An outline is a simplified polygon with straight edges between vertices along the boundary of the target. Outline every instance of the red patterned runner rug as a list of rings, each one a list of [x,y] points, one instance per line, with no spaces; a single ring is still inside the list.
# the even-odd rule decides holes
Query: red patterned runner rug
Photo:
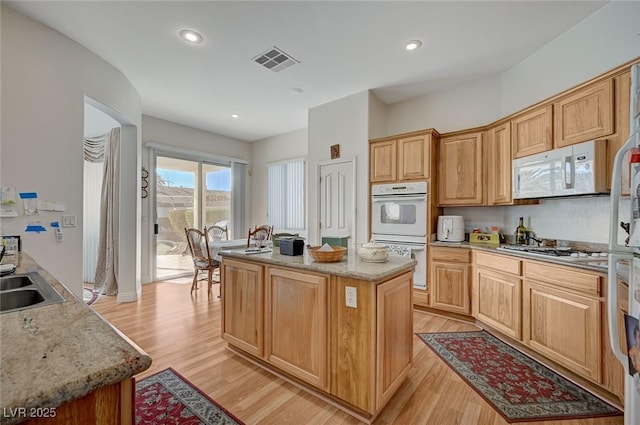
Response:
[[[167,424],[184,425],[245,425],[241,421],[194,386],[185,378],[178,374],[175,370],[169,368],[136,382],[136,425],[163,425]]]
[[[526,355],[484,331],[477,332],[433,333],[417,333],[419,337],[464,380],[500,413],[507,422],[554,420],[623,415],[623,412],[563,377]]]

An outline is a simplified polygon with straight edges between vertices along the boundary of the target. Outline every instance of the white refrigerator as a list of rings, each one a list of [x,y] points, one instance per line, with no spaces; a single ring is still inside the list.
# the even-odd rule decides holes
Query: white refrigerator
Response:
[[[631,69],[630,137],[615,157],[612,177],[610,230],[609,247],[610,251],[608,277],[607,310],[611,348],[624,367],[625,378],[624,425],[640,425],[640,85],[640,64],[636,64]],[[629,236],[627,243],[620,242],[622,235],[627,235],[621,226],[626,219],[622,220],[619,214],[621,196],[621,174],[625,167],[630,167],[631,185],[631,194],[629,202],[628,230]],[[619,270],[628,270],[629,291],[628,302],[629,310],[623,325],[619,325],[618,318],[617,279]],[[630,348],[628,355],[621,350],[621,346]],[[618,328],[624,325],[624,329]],[[635,344],[638,348],[632,348]],[[630,151],[628,156],[624,155]]]

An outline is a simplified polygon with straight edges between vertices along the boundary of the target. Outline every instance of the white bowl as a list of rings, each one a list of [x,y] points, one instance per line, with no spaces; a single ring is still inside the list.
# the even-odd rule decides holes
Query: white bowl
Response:
[[[388,251],[386,246],[375,243],[373,240],[368,243],[363,244],[358,248],[357,253],[361,260],[367,262],[383,262],[387,261],[388,255]]]

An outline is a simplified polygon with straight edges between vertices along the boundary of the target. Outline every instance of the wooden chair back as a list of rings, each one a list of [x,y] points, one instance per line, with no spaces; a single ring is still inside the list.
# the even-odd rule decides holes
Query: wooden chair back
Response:
[[[249,229],[248,234],[247,243],[247,247],[251,247],[251,240],[257,241],[264,242],[270,239],[273,229],[271,225],[265,225],[257,226],[257,224],[253,230]]]
[[[200,269],[204,269],[208,268],[211,262],[211,258],[208,243],[208,236],[207,232],[192,228],[185,228],[185,232],[187,240],[194,263],[195,267]]]
[[[209,238],[209,240],[227,240],[229,239],[228,230],[226,226],[225,227],[214,225],[210,225],[212,226],[206,227]]]

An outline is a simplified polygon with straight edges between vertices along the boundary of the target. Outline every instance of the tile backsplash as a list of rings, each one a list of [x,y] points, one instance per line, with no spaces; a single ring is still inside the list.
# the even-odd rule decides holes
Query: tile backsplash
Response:
[[[443,214],[464,216],[465,231],[469,232],[475,228],[484,231],[492,226],[499,226],[504,234],[513,234],[518,224],[519,217],[523,217],[527,228],[535,233],[537,237],[609,244],[609,238],[610,196],[592,196],[583,197],[541,200],[537,205],[482,207],[455,207],[445,208]],[[620,215],[618,221],[629,221],[630,200],[620,200]],[[626,235],[622,229],[618,237],[619,243],[623,242]]]

